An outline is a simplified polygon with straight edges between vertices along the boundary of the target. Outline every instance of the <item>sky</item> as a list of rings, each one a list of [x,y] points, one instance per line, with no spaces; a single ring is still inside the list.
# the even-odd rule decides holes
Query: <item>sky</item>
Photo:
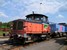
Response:
[[[7,22],[18,19],[25,19],[25,16],[29,14],[32,14],[32,11],[34,11],[34,13],[43,14],[47,16],[48,16],[49,22],[60,23],[67,23],[67,0],[0,0],[0,22]]]

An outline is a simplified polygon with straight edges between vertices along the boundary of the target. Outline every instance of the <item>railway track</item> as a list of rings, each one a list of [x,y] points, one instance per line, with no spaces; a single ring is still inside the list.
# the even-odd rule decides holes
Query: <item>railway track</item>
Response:
[[[19,44],[12,44],[4,43],[0,45],[0,50],[21,50],[21,48],[23,48],[24,46],[24,48],[31,45],[31,46],[37,43],[38,42],[29,42],[31,43],[27,43],[23,45]]]
[[[45,40],[41,42],[36,42],[38,41],[34,42],[27,43],[23,45],[19,44],[10,44],[4,43],[0,45],[0,50],[22,50],[23,48],[27,48],[31,46],[32,46],[36,45],[35,46],[43,42],[43,43],[46,42],[44,43],[51,41],[49,40]],[[55,38],[50,39],[53,41],[54,41]],[[33,47],[33,48],[34,48],[35,47]]]
[[[27,48],[25,47],[35,45],[39,43],[39,41],[34,42],[30,42],[23,45],[19,44],[9,44],[11,43],[4,41],[6,42],[2,42],[4,43],[0,45],[0,50],[21,50],[23,48]],[[46,41],[47,41],[47,40],[46,39]]]

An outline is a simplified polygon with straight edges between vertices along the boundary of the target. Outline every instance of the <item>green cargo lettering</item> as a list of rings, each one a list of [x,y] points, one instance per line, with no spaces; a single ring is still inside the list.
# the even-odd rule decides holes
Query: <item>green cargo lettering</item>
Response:
[[[44,28],[47,28],[49,26],[46,24],[45,23]]]

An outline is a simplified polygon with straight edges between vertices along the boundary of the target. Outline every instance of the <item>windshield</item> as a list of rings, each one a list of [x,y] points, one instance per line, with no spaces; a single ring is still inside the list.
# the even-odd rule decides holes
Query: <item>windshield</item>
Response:
[[[40,19],[43,21],[46,22],[46,18],[44,17]]]

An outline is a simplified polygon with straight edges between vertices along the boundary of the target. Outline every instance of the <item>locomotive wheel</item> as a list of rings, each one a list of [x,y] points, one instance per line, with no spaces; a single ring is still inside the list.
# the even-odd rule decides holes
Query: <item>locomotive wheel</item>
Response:
[[[35,41],[40,41],[42,39],[41,36],[42,35],[32,35],[32,39],[35,43]]]
[[[61,37],[61,33],[58,33],[59,37]]]
[[[46,40],[50,40],[51,36],[50,38],[50,34],[47,34],[46,36]]]
[[[33,39],[32,39],[34,42],[37,41],[38,37],[37,36],[33,36]]]
[[[20,44],[25,44],[25,38],[20,37],[20,39],[19,37],[17,42]]]
[[[21,45],[25,44],[25,38],[13,38],[9,39],[10,43],[13,44],[23,44]]]
[[[10,38],[9,41],[10,44],[13,44],[13,38]]]
[[[56,37],[56,33],[53,33],[50,35],[51,37],[52,38]]]
[[[58,38],[61,37],[59,32],[58,31],[57,36]]]
[[[62,37],[64,37],[64,33],[62,33]]]

